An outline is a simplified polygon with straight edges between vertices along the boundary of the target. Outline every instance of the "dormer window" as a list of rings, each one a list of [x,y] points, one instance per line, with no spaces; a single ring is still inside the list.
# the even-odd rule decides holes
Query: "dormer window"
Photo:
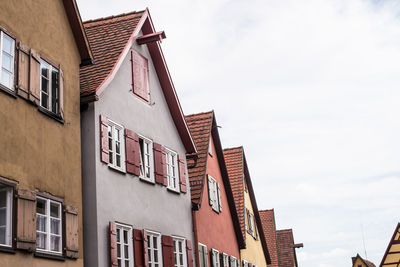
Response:
[[[133,93],[140,98],[149,103],[150,101],[149,78],[148,59],[143,56],[136,51],[131,49],[131,56],[132,78],[132,85]]]

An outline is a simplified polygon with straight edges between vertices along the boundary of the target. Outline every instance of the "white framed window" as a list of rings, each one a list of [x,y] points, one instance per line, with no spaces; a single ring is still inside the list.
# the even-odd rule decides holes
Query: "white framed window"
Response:
[[[108,135],[109,157],[109,166],[115,169],[125,172],[125,147],[123,135],[124,131],[124,128],[120,125],[110,120],[108,120]]]
[[[208,255],[207,246],[203,244],[199,243],[198,242],[199,257],[200,267],[208,267]]]
[[[229,256],[229,262],[230,260],[229,266],[232,267],[241,267],[239,266],[238,266],[238,262],[237,258],[233,256]]]
[[[248,267],[248,263],[247,260],[242,260],[242,267]]]
[[[167,149],[166,150],[166,162],[167,174],[168,188],[177,191],[179,190],[179,183],[178,164],[177,153],[171,150]]]
[[[36,233],[36,246],[38,251],[48,252],[53,253],[62,254],[62,222],[61,211],[62,211],[60,202],[55,201],[41,197],[37,197],[36,214],[37,218]]]
[[[41,58],[40,65],[41,76],[40,83],[41,92],[40,95],[40,106],[52,112],[52,113],[59,114],[59,70]]]
[[[213,156],[212,151],[212,140],[210,135],[209,145],[208,148],[208,152],[210,156]]]
[[[215,249],[212,248],[211,250],[212,258],[211,256],[212,260],[212,267],[220,267],[219,264],[220,258],[219,251]]]
[[[117,237],[117,251],[118,267],[133,267],[133,252],[132,231],[132,227],[116,223]]]
[[[212,207],[213,210],[219,213],[220,212],[222,211],[221,194],[220,190],[220,186],[219,184],[212,176],[208,175],[208,183],[209,203]]]
[[[6,246],[10,247],[12,244],[12,201],[13,189],[12,187],[1,184],[0,185],[0,246]]]
[[[229,267],[229,262],[228,255],[226,253],[222,253],[221,255],[220,253],[221,261],[221,267]]]
[[[175,267],[183,267],[187,266],[186,252],[185,247],[185,238],[173,237],[174,253]]]
[[[149,139],[139,135],[140,162],[140,178],[154,182],[154,168],[153,149],[153,142]]]
[[[148,267],[162,267],[162,262],[161,243],[161,237],[160,233],[149,231],[147,231],[148,249]]]
[[[248,230],[251,235],[254,236],[254,217],[250,210],[248,209],[246,209],[247,211],[248,226]]]
[[[0,72],[0,83],[9,89],[14,91],[14,70],[15,48],[15,40],[11,37],[6,34],[2,31],[0,31],[0,67],[1,65]]]

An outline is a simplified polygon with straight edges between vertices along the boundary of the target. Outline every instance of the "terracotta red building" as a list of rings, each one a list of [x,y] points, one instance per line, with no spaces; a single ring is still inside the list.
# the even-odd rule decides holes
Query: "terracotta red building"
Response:
[[[193,208],[193,221],[195,238],[196,260],[196,266],[201,267],[240,267],[240,249],[244,247],[244,241],[230,185],[214,112],[209,112],[191,115],[186,116],[187,123],[198,150],[198,157],[195,167],[190,167],[190,162],[191,158],[188,158],[189,162],[189,177],[191,192],[191,197]]]
[[[273,209],[268,209],[270,210],[260,210],[259,212],[261,221],[268,248],[269,254],[270,252],[271,264],[268,266],[275,267],[279,267],[278,254],[277,248],[276,229],[275,218]]]

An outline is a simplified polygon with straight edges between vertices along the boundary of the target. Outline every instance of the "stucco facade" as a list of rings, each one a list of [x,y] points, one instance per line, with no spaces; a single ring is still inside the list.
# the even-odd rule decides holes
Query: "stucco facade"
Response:
[[[163,235],[176,236],[189,240],[193,240],[190,193],[174,192],[159,184],[145,181],[134,175],[112,169],[108,165],[101,161],[99,119],[101,115],[140,135],[160,144],[174,151],[179,155],[186,155],[186,150],[173,119],[168,106],[150,53],[146,45],[139,45],[135,42],[131,48],[148,59],[150,94],[150,103],[144,101],[132,92],[132,71],[129,53],[121,59],[122,63],[112,80],[100,95],[98,100],[88,104],[82,114],[82,144],[84,215],[85,251],[87,255],[84,266],[91,267],[110,266],[109,229],[109,222],[115,222],[130,226],[134,229],[143,229],[157,232]],[[142,35],[141,31],[138,36]]]
[[[64,122],[60,122],[38,110],[38,107],[18,96],[14,97],[0,91],[0,121],[2,128],[0,135],[0,146],[2,150],[0,154],[0,177],[17,182],[16,189],[24,189],[41,192],[60,198],[66,204],[75,206],[78,210],[79,250],[79,258],[75,260],[58,261],[39,257],[34,257],[32,253],[21,252],[17,250],[15,254],[0,253],[0,266],[83,266],[82,212],[81,181],[80,109],[79,90],[79,66],[82,60],[62,1],[47,0],[21,1],[5,0],[1,2],[0,15],[0,27],[16,38],[16,45],[20,42],[29,47],[36,50],[40,55],[58,66],[61,65],[64,73]],[[22,218],[15,218],[16,223]]]

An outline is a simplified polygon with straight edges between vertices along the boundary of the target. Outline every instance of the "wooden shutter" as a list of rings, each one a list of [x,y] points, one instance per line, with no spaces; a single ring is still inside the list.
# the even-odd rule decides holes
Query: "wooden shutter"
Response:
[[[137,134],[132,131],[128,129],[125,129],[125,135],[126,157],[126,170],[127,172],[135,175],[138,176],[140,175],[140,155],[139,142],[139,138]]]
[[[137,267],[148,267],[146,266],[148,265],[144,266],[144,259],[143,240],[143,232],[140,230],[134,229],[133,231],[133,235],[134,253],[134,266]]]
[[[25,46],[20,41],[18,44],[18,65],[17,83],[17,92],[19,96],[25,99],[29,99],[29,83],[30,75],[29,77],[30,69],[30,51],[29,47]]]
[[[212,206],[213,206],[213,195],[212,191],[213,185],[212,181],[209,175],[207,176],[208,180],[208,189],[209,201],[209,205]]]
[[[108,137],[108,121],[106,117],[102,115],[101,114],[99,119],[100,121],[100,147],[101,157],[101,161],[108,164],[109,162],[109,156]]]
[[[109,231],[110,249],[110,266],[112,267],[116,267],[118,266],[117,249],[117,232],[116,225],[115,223],[110,221],[109,224]]]
[[[222,212],[222,207],[221,194],[220,185],[221,184],[217,183],[217,187],[218,201],[218,208],[219,212]]]
[[[36,196],[35,192],[23,189],[18,189],[17,198],[17,222],[16,241],[16,245],[18,249],[27,250],[33,252],[36,248]]]
[[[78,212],[77,208],[69,205],[66,205],[64,209],[65,227],[65,255],[66,257],[75,259],[78,258],[79,250],[78,223]]]
[[[133,92],[137,95],[143,99],[148,102],[150,101],[149,86],[149,75],[148,62],[147,58],[144,57],[134,50],[131,50],[132,73],[132,82]]]
[[[193,262],[193,251],[192,242],[190,240],[186,240],[186,244],[187,260],[187,266],[189,267],[193,267],[194,263]]]
[[[179,171],[180,187],[180,191],[184,193],[188,192],[187,191],[186,180],[186,172],[185,161],[185,157],[178,155],[178,163]]]
[[[156,183],[163,184],[161,185],[167,186],[166,164],[166,152],[165,147],[157,143],[153,143],[154,164],[155,168],[155,179]]]
[[[30,54],[30,58],[29,87],[29,99],[34,103],[37,105],[40,105],[40,81],[41,77],[40,70],[40,55],[33,49],[32,48]]]
[[[58,99],[59,103],[59,115],[62,117],[60,118],[64,118],[64,75],[63,71],[61,67],[61,65],[59,65],[59,95]]]
[[[147,232],[144,228],[142,231],[143,239],[143,257],[144,267],[147,267],[148,265],[149,260],[148,255],[148,243]]]
[[[163,267],[174,267],[175,262],[174,259],[174,250],[173,239],[171,236],[163,235],[162,236],[162,247],[163,263]]]

